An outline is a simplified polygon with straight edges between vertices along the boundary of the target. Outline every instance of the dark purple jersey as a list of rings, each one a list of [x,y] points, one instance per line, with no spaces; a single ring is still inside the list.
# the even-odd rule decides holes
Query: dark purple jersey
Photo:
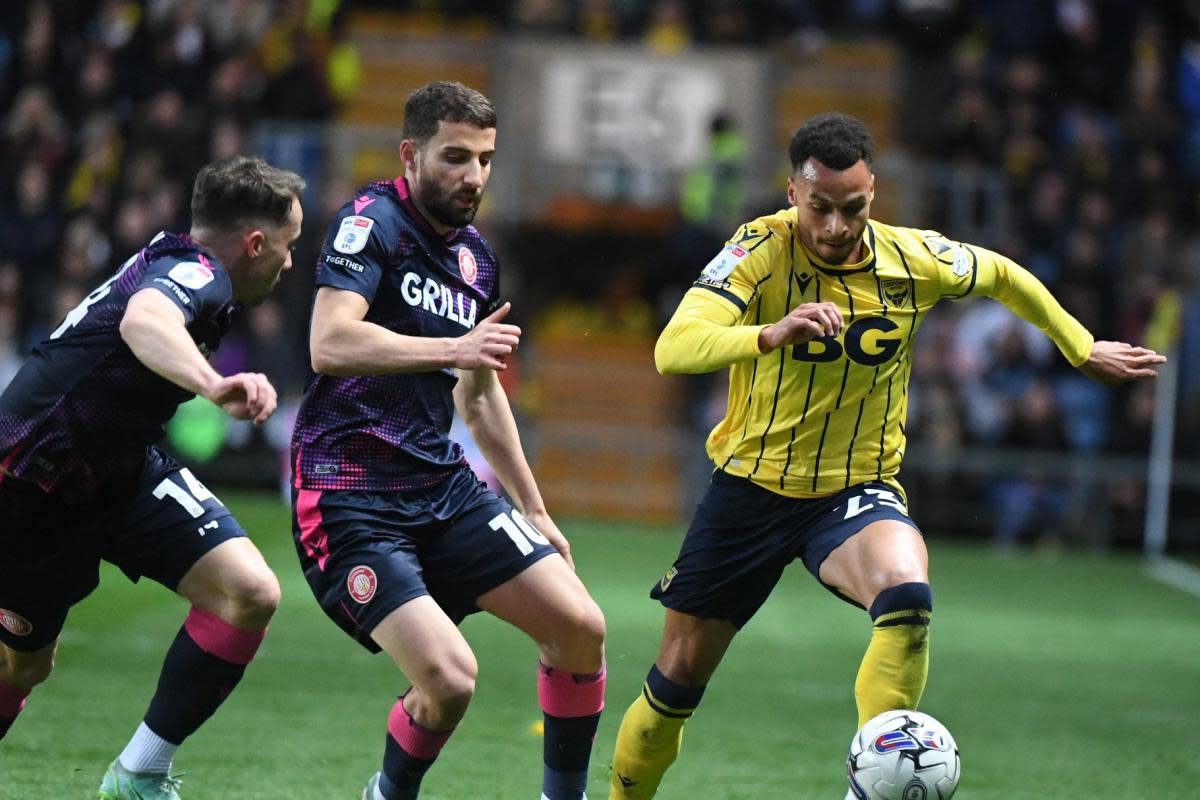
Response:
[[[151,371],[138,360],[120,336],[119,326],[131,295],[146,287],[158,290],[181,309],[192,338],[205,355],[213,351],[228,328],[234,305],[231,279],[222,264],[187,236],[160,233],[142,250],[125,262],[115,275],[91,292],[33,352],[0,397],[0,466],[10,475],[33,482],[47,491],[62,487],[76,493],[90,493],[140,467],[147,445],[163,437],[164,427],[179,405],[194,395]]]
[[[499,277],[495,253],[473,226],[453,230],[445,236],[437,234],[412,204],[404,178],[369,185],[339,211],[330,228],[316,269],[316,285],[357,292],[371,304],[364,320],[403,335],[425,337],[459,337],[498,307]],[[296,487],[308,489],[343,489],[398,490],[435,485],[466,464],[461,447],[448,437],[454,413],[452,391],[458,379],[453,368],[428,372],[356,377],[310,376],[291,442]]]

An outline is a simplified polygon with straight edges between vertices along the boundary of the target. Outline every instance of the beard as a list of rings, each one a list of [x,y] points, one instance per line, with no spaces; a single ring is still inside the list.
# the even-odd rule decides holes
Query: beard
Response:
[[[416,187],[416,194],[425,208],[439,223],[454,228],[460,228],[469,225],[476,216],[482,197],[482,192],[470,194],[462,191],[446,191],[436,184],[423,182]],[[470,200],[469,205],[464,205],[464,200]]]

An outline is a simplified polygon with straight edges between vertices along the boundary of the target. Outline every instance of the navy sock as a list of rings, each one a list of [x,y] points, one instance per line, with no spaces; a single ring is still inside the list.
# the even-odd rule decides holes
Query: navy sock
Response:
[[[180,744],[212,715],[239,682],[262,640],[265,631],[244,631],[207,612],[194,608],[166,654],[156,691],[144,719],[147,726],[160,737],[174,744]]]
[[[401,697],[394,706],[389,716],[383,763],[379,787],[386,800],[416,800],[422,780],[453,731],[434,731],[419,724],[408,714]]]

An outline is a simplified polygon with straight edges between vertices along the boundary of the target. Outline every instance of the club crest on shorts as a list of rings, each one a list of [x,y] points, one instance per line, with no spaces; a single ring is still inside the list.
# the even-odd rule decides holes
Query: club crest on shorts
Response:
[[[32,626],[30,622],[20,615],[9,610],[0,608],[0,626],[1,626],[15,636],[28,636],[32,631]]]
[[[348,591],[353,600],[360,604],[367,604],[373,597],[377,588],[377,576],[373,569],[364,565],[353,567],[348,576],[347,581]]]
[[[667,591],[677,573],[678,575],[677,567],[672,566],[665,574],[660,581],[660,591],[664,592]]]
[[[458,261],[461,275],[466,282],[473,285],[477,277],[477,262],[472,252],[465,245],[458,250]]]

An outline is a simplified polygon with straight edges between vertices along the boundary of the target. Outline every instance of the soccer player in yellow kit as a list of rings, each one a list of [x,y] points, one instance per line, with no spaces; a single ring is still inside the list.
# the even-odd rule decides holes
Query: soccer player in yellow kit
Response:
[[[1031,274],[1003,255],[928,231],[890,226],[868,218],[874,190],[872,137],[860,120],[836,112],[813,117],[797,130],[790,144],[789,208],[744,225],[708,265],[683,299],[655,346],[656,365],[662,373],[701,373],[730,368],[727,414],[708,437],[707,450],[716,468],[674,564],[650,593],[667,608],[659,655],[621,724],[613,763],[611,800],[653,798],[664,773],[679,752],[684,726],[734,636],[768,597],[787,565],[797,557],[833,594],[868,611],[874,628],[855,682],[859,726],[883,711],[917,706],[927,680],[932,603],[926,548],[896,477],[904,451],[908,384],[912,369],[911,340],[924,317],[939,300],[989,295],[1044,331],[1073,366],[1103,384],[1153,377],[1162,355],[1124,343],[1097,341]]]

